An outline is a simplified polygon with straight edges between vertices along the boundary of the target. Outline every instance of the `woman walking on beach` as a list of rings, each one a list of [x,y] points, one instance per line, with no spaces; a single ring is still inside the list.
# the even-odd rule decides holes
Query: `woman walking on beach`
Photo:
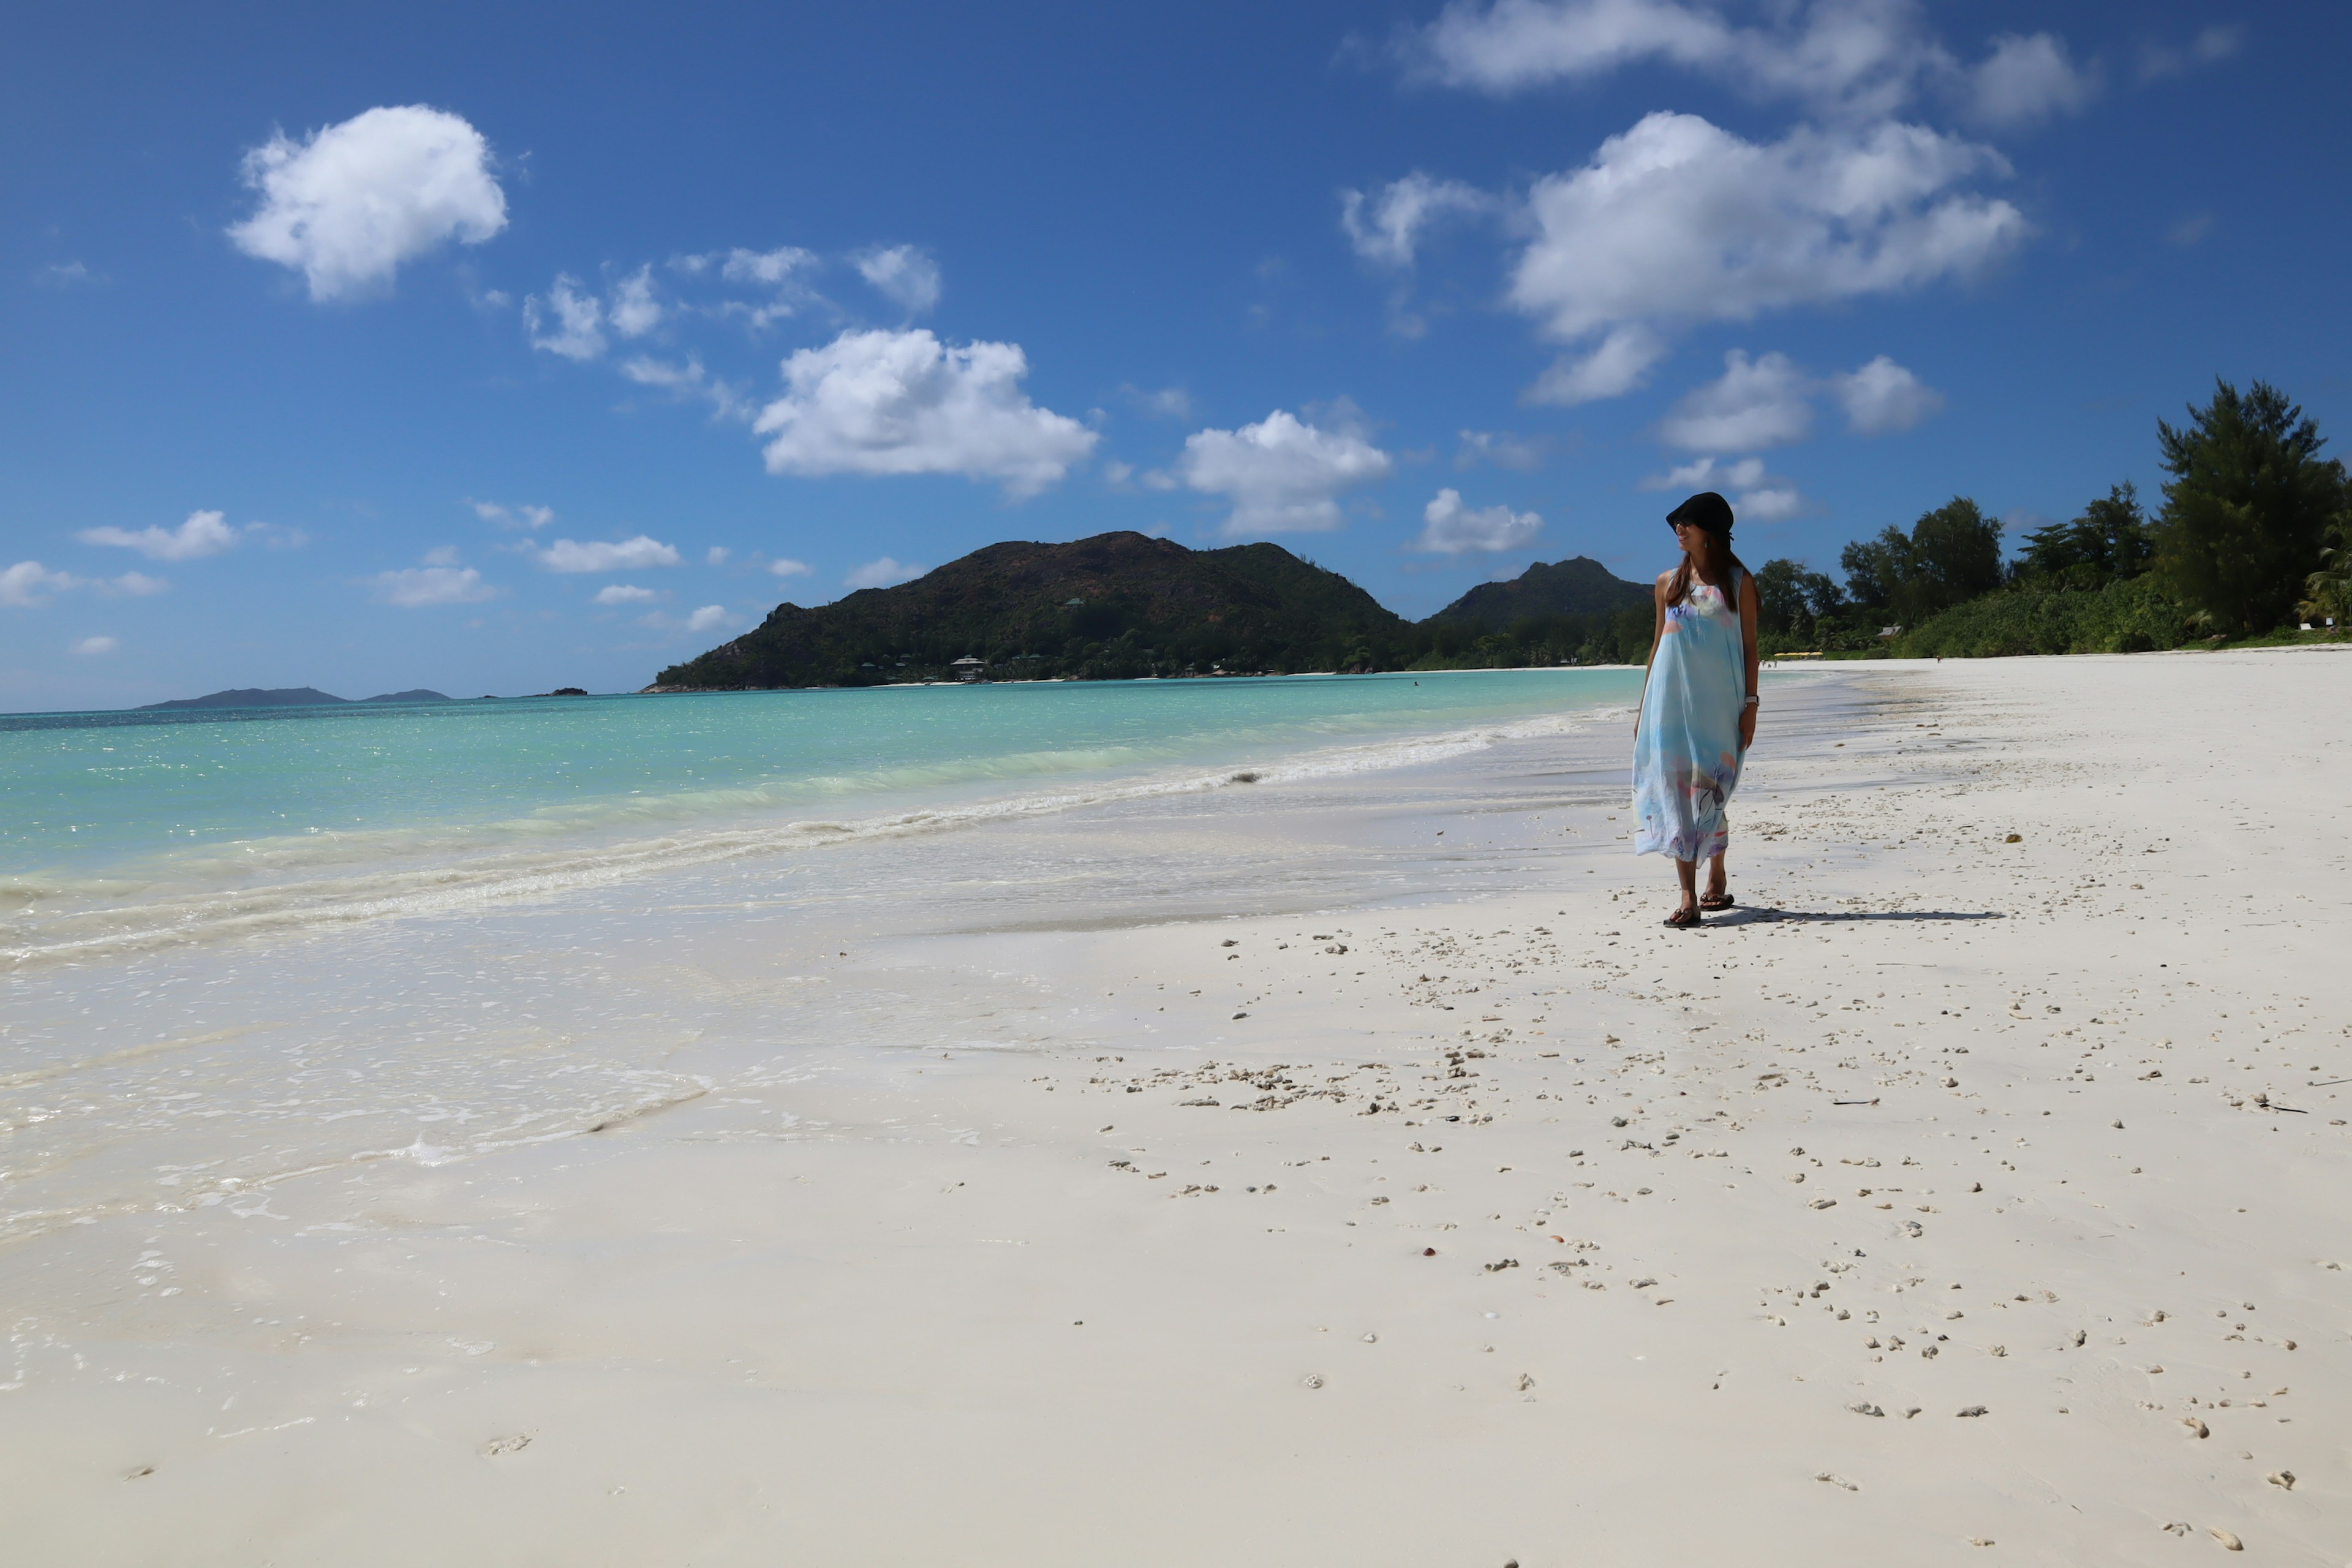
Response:
[[[1664,923],[1680,929],[1699,926],[1703,910],[1732,908],[1723,860],[1727,838],[1725,807],[1737,784],[1745,752],[1752,742],[1759,710],[1757,632],[1760,601],[1752,578],[1729,548],[1734,512],[1723,497],[1712,491],[1691,496],[1667,517],[1684,553],[1679,567],[1658,577],[1655,587],[1656,620],[1634,746],[1633,786],[1637,854],[1658,852],[1675,857],[1682,900]],[[1710,863],[1706,892],[1698,894],[1696,869],[1702,858]]]

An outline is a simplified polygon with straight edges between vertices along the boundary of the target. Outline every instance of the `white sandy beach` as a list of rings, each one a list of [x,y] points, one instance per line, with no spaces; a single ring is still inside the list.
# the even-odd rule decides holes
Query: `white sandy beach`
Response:
[[[2352,817],[2342,809],[2352,658],[2315,651],[1843,666],[1778,680],[1733,817],[1734,913],[1693,934],[1665,930],[1672,868],[1628,853],[1621,723],[1350,782],[1271,783],[884,847],[909,891],[814,922],[752,864],[554,906],[162,958],[41,982],[42,1017],[69,1020],[79,993],[190,980],[180,1052],[311,1029],[285,1067],[288,1101],[368,1075],[413,1110],[563,1069],[610,1035],[614,1112],[567,1135],[459,1158],[410,1121],[398,1156],[310,1168],[271,1132],[261,1094],[231,1164],[190,1125],[89,1159],[121,1165],[122,1200],[0,1249],[10,1357],[0,1368],[0,1561],[29,1564],[1184,1564],[2116,1563],[2352,1562]],[[457,1090],[333,1055],[334,1016],[402,1010],[480,1030],[480,1073]],[[105,1098],[103,1073],[12,1083],[19,1123]],[[760,1031],[782,1019],[815,1044],[782,1053]]]

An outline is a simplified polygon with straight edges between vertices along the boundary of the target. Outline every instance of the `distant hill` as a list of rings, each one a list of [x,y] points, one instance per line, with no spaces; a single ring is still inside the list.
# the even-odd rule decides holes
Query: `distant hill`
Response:
[[[856,685],[985,674],[990,679],[1078,676],[1089,679],[1386,668],[1411,660],[1415,641],[1412,627],[1356,584],[1268,542],[1195,552],[1169,540],[1120,531],[1066,543],[1007,542],[992,545],[898,586],[860,591],[818,609],[781,604],[758,628],[660,674],[653,689],[710,689]]]
[[[310,687],[286,689],[241,689],[219,691],[194,699],[170,700],[143,706],[134,710],[147,711],[202,709],[351,705],[353,701]],[[405,692],[383,694],[361,700],[370,703],[449,701],[445,695],[421,688]]]
[[[1598,562],[1582,556],[1554,563],[1533,563],[1517,580],[1480,584],[1430,618],[1430,622],[1473,622],[1497,630],[1529,616],[1606,614],[1651,602],[1654,588],[1618,579]]]
[[[170,710],[195,709],[342,705],[351,700],[308,687],[289,689],[241,689],[219,691],[194,699],[171,700],[142,706],[138,710]]]

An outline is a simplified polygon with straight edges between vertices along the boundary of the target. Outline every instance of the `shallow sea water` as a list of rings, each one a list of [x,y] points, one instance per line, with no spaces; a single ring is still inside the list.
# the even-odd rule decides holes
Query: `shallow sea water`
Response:
[[[0,1241],[139,1210],[222,1205],[267,1220],[272,1185],[385,1159],[432,1165],[583,1132],[696,1100],[730,1137],[809,1137],[791,1087],[914,1050],[1030,1050],[1085,1034],[1085,1011],[1032,976],[938,964],[931,935],[1311,910],[1470,892],[1547,872],[1542,858],[1425,839],[1401,826],[1431,803],[1520,812],[1555,799],[1612,800],[1623,790],[1621,737],[1639,672],[1528,672],[1481,676],[1174,685],[1144,691],[1044,688],[858,693],[866,705],[669,700],[543,707],[471,726],[391,714],[364,722],[111,726],[13,732],[14,756],[95,835],[57,854],[58,811],[12,840],[10,872],[42,889],[18,905],[0,1036]],[[241,864],[241,847],[287,842],[268,822],[356,805],[381,837],[333,847],[335,876],[299,860]],[[79,798],[69,761],[131,752],[150,773],[120,793]],[[158,823],[204,822],[194,850],[157,847]],[[203,773],[179,816],[163,776]],[[882,733],[861,753],[849,718],[878,714]],[[921,760],[951,731],[980,755]],[[558,735],[582,753],[578,771],[551,765]],[[495,742],[523,782],[493,785]],[[381,752],[385,789],[368,796],[364,772]]]
[[[17,965],[183,942],[455,910],[713,862],[808,850],[862,837],[929,833],[1145,795],[1217,788],[1237,769],[1287,777],[1390,768],[1544,730],[1638,694],[1638,671],[1530,670],[1218,681],[1018,684],[335,708],[0,717],[0,780],[12,807],[0,823],[0,959]]]

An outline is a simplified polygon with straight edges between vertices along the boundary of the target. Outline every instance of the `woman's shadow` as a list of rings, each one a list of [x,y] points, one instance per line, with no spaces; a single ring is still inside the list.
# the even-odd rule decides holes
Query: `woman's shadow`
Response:
[[[1825,922],[1874,921],[1973,921],[2007,918],[1998,911],[1898,910],[1878,911],[1820,911],[1786,910],[1769,906],[1740,907],[1708,918],[1704,925],[1716,928],[1780,921]]]

